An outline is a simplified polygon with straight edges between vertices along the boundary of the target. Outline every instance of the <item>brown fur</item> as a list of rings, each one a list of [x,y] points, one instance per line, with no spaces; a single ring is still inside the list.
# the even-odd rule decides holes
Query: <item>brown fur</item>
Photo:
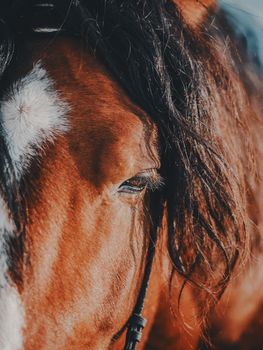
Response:
[[[181,11],[183,16],[188,24],[194,28],[199,27],[205,20],[210,11],[214,10],[216,6],[216,1],[214,0],[173,0],[174,2],[178,7]]]

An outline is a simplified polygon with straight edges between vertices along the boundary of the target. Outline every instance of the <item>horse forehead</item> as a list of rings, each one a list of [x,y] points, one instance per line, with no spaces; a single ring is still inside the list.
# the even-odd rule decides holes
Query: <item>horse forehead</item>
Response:
[[[47,141],[52,139],[56,135],[68,131],[68,125],[66,116],[68,111],[68,106],[63,101],[55,89],[52,81],[45,70],[39,62],[33,65],[33,69],[29,70],[27,73],[16,79],[5,93],[0,104],[0,114],[4,137],[6,142],[18,176],[19,177],[27,166],[31,159],[43,145]]]
[[[148,144],[155,145],[157,136],[155,126],[150,122],[150,118],[140,109],[132,103],[114,80],[110,77],[108,73],[99,61],[92,55],[82,50],[80,44],[75,40],[61,38],[54,43],[54,47],[50,48],[50,54],[42,58],[43,63],[56,85],[57,89],[65,98],[70,107],[70,119],[72,142],[80,145],[83,143],[87,147],[101,150],[104,148],[116,146],[112,150],[125,157],[127,151],[133,149],[133,158],[145,156],[144,161],[148,154]],[[158,157],[154,152],[154,147],[152,147],[154,156],[155,162]],[[146,133],[150,136],[147,140]]]
[[[110,76],[104,67],[97,58],[83,49],[78,41],[67,38],[60,38],[54,43],[54,47],[50,48],[50,53],[42,60],[49,73],[55,82],[58,90],[63,94],[70,103],[74,116],[71,122],[78,124],[82,122],[90,123],[94,122],[99,127],[103,125],[110,126],[114,131],[114,126],[119,127],[128,123],[129,128],[139,129],[143,127],[142,119],[149,119],[144,112],[134,105],[130,101],[120,87]]]

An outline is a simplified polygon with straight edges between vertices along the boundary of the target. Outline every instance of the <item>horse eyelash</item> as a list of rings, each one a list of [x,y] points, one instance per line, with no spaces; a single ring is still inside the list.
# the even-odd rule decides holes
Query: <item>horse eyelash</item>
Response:
[[[121,191],[121,187],[123,187],[127,186],[127,188],[130,186],[130,192],[128,188],[127,192],[133,193],[139,193],[146,189],[151,191],[155,191],[161,188],[164,184],[164,182],[162,178],[159,174],[157,170],[158,169],[149,169],[129,179],[124,182],[123,182],[119,188]],[[136,181],[136,180],[140,183],[141,181],[142,185],[140,190],[139,185],[138,186],[138,190],[132,190],[132,181]]]
[[[155,191],[161,189],[164,185],[164,180],[158,172],[156,171],[153,176],[149,177],[147,183],[147,188],[152,191]]]

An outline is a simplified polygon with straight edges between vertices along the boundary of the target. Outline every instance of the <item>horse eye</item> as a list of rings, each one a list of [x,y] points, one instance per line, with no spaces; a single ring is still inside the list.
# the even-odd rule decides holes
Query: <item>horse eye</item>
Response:
[[[124,182],[119,186],[118,191],[118,192],[125,193],[134,193],[134,194],[142,192],[147,186],[149,181],[150,180],[145,177],[141,176],[136,176]]]
[[[141,192],[145,189],[147,188],[152,191],[157,190],[164,184],[163,180],[159,174],[159,173],[158,169],[148,169],[127,180],[120,185],[118,189],[118,192],[123,193],[137,194]]]

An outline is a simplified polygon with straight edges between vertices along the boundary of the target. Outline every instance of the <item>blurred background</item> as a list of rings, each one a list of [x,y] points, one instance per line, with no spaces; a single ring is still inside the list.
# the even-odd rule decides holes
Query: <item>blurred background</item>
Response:
[[[228,19],[232,22],[237,34],[243,39],[245,38],[247,47],[251,57],[255,63],[258,68],[263,72],[263,0],[218,0],[218,1],[222,8],[227,14]]]

